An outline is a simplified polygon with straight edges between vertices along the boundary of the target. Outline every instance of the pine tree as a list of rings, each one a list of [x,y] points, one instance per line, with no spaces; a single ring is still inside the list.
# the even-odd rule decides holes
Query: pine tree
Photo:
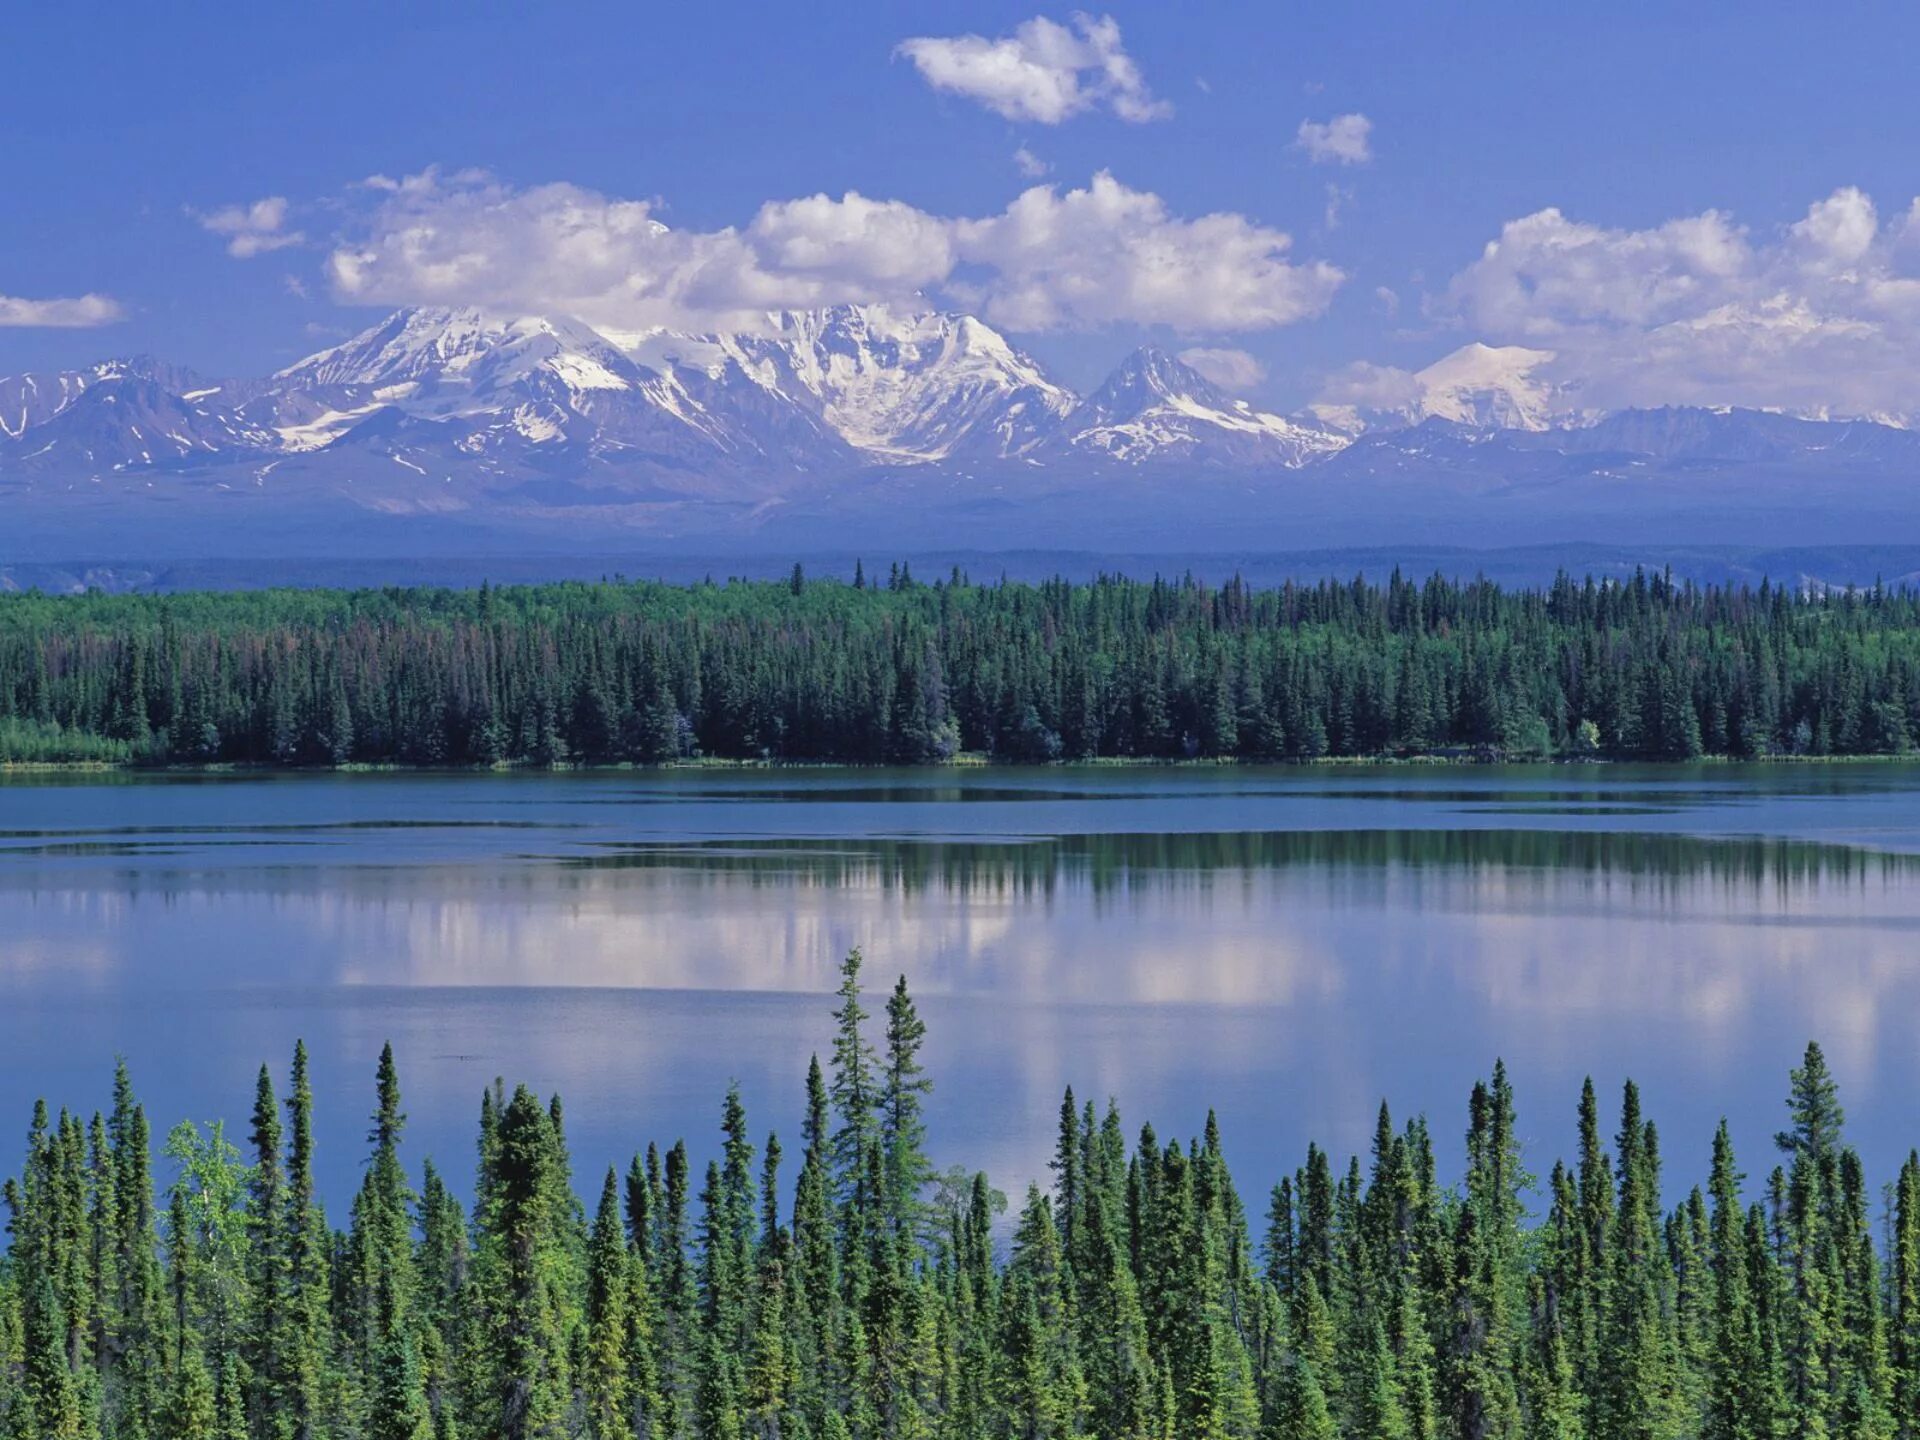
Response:
[[[923,1112],[924,1099],[932,1088],[918,1057],[927,1031],[911,1000],[904,975],[898,981],[887,1003],[886,1056],[880,1099],[880,1141],[885,1164],[885,1209],[887,1221],[898,1237],[917,1233],[922,1217],[922,1193],[932,1176],[932,1167],[925,1154],[926,1127]]]
[[[1657,1239],[1657,1156],[1648,1142],[1648,1129],[1641,1116],[1638,1088],[1629,1082],[1624,1093],[1621,1129],[1616,1141],[1620,1187],[1608,1245],[1608,1318],[1602,1342],[1600,1390],[1595,1398],[1595,1432],[1628,1440],[1661,1440],[1683,1434],[1684,1419],[1676,1407],[1676,1363],[1672,1334],[1664,1321],[1662,1275],[1663,1253]]]
[[[218,1415],[214,1383],[197,1349],[187,1349],[177,1364],[165,1414],[163,1440],[207,1440],[215,1435]],[[79,1432],[49,1430],[44,1433],[50,1437]]]
[[[434,1426],[416,1344],[405,1326],[390,1279],[376,1298],[377,1322],[367,1416],[367,1440],[432,1440]]]
[[[590,1241],[587,1278],[586,1330],[581,1379],[588,1435],[594,1440],[629,1440],[632,1435],[630,1389],[632,1380],[630,1351],[632,1323],[628,1310],[631,1294],[628,1253],[621,1230],[618,1182],[611,1167],[606,1175]]]
[[[1761,1315],[1750,1288],[1744,1212],[1739,1197],[1740,1182],[1727,1125],[1723,1119],[1715,1135],[1710,1184],[1712,1203],[1713,1332],[1707,1367],[1707,1397],[1702,1433],[1706,1440],[1761,1440],[1772,1433],[1771,1385],[1764,1354]]]
[[[1788,1105],[1791,1125],[1776,1135],[1776,1146],[1786,1153],[1816,1163],[1824,1162],[1837,1151],[1844,1124],[1844,1112],[1839,1104],[1837,1087],[1818,1044],[1809,1042],[1801,1065],[1793,1070]]]
[[[1888,1273],[1889,1315],[1889,1358],[1896,1433],[1905,1440],[1920,1434],[1920,1152],[1911,1151],[1901,1168],[1894,1192],[1892,1247]]]
[[[23,1306],[23,1355],[21,1393],[24,1404],[25,1434],[49,1440],[80,1440],[85,1433],[81,1392],[69,1366],[66,1339],[66,1322],[51,1278],[43,1273],[35,1280]]]
[[[490,1389],[480,1429],[494,1429],[505,1440],[534,1440],[556,1429],[565,1411],[570,1390],[561,1301],[556,1282],[560,1279],[562,1242],[553,1201],[558,1150],[550,1113],[525,1086],[518,1087],[498,1121],[497,1190],[487,1222],[491,1245],[484,1255],[483,1303],[488,1311]]]
[[[873,1198],[867,1191],[867,1157],[877,1135],[876,1108],[879,1099],[874,1076],[874,1055],[860,1029],[869,1015],[861,1004],[859,980],[863,960],[858,948],[847,954],[841,966],[840,1004],[833,1014],[836,1025],[830,1094],[839,1125],[832,1138],[831,1152],[837,1197],[849,1216],[848,1224],[856,1226]]]
[[[1786,1435],[1895,1440],[1914,1434],[1920,1301],[1920,1155],[1910,1155],[1889,1192],[1886,1257],[1875,1254],[1871,1187],[1817,1048],[1795,1072],[1780,1167],[1759,1204],[1745,1205],[1728,1127],[1716,1131],[1707,1186],[1662,1209],[1660,1139],[1629,1084],[1610,1155],[1587,1087],[1575,1163],[1553,1166],[1542,1223],[1529,1228],[1513,1094],[1503,1066],[1472,1092],[1463,1182],[1443,1187],[1426,1124],[1378,1112],[1371,1154],[1336,1171],[1319,1147],[1273,1192],[1259,1260],[1213,1115],[1195,1140],[1163,1144],[1147,1126],[1129,1157],[1117,1110],[1062,1106],[1053,1193],[1030,1187],[1004,1261],[995,1255],[997,1196],[984,1175],[955,1169],[918,1188],[911,1224],[893,1208],[895,1137],[923,1135],[902,1087],[918,1080],[918,1016],[891,1008],[886,1059],[869,1070],[871,1128],[854,1189],[876,1203],[835,1208],[832,1146],[847,1122],[818,1063],[807,1074],[801,1165],[790,1223],[783,1226],[780,1143],[753,1147],[739,1093],[730,1089],[694,1216],[686,1146],[605,1173],[591,1217],[572,1190],[564,1109],[498,1082],[484,1094],[472,1220],[429,1165],[415,1202],[400,1170],[401,1096],[391,1053],[381,1059],[369,1163],[349,1234],[329,1234],[315,1194],[311,1076],[299,1046],[284,1109],[267,1073],[255,1085],[248,1167],[217,1124],[175,1129],[159,1233],[145,1119],[121,1070],[110,1114],[92,1120],[35,1106],[22,1173],[3,1188],[11,1223],[0,1275],[0,1437],[71,1440],[441,1440],[461,1433],[515,1440],[822,1440],[1321,1440],[1335,1434],[1415,1440],[1783,1440]]]
[[[285,1241],[285,1189],[282,1168],[282,1132],[279,1107],[268,1068],[263,1064],[258,1076],[250,1139],[254,1154],[247,1210],[250,1295],[253,1303],[248,1322],[245,1349],[252,1390],[247,1405],[251,1426],[263,1432],[280,1403],[284,1382],[278,1345],[285,1335],[284,1305],[288,1282]]]
[[[288,1149],[284,1238],[287,1272],[287,1291],[282,1311],[285,1333],[273,1346],[277,1357],[276,1370],[285,1377],[280,1401],[295,1440],[316,1440],[324,1421],[323,1390],[327,1379],[326,1334],[331,1283],[327,1231],[315,1189],[312,1095],[306,1046],[297,1041],[293,1059],[288,1105]]]
[[[1330,1412],[1325,1395],[1311,1367],[1296,1354],[1284,1359],[1278,1367],[1273,1392],[1268,1405],[1268,1416],[1261,1429],[1261,1440],[1337,1440],[1340,1432]]]

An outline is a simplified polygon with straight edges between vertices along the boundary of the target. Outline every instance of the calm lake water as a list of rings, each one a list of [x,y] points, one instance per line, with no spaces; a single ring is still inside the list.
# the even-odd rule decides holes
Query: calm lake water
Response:
[[[88,1110],[105,1103],[114,1055],[125,1054],[157,1126],[224,1115],[239,1139],[261,1060],[282,1076],[296,1036],[313,1050],[326,1192],[337,1208],[357,1181],[377,1050],[391,1038],[400,1060],[413,1163],[429,1153],[465,1187],[481,1090],[497,1074],[564,1094],[577,1167],[587,1176],[654,1139],[712,1152],[721,1091],[737,1078],[758,1130],[779,1129],[794,1154],[807,1056],[826,1047],[838,957],[861,945],[876,993],[904,971],[928,1021],[935,1159],[986,1166],[1004,1189],[1043,1174],[1063,1086],[1183,1136],[1217,1109],[1238,1177],[1256,1195],[1316,1137],[1344,1153],[1367,1145],[1378,1100],[1429,1114],[1452,1172],[1470,1085],[1502,1055],[1514,1075],[1533,1169],[1569,1152],[1579,1083],[1590,1072],[1609,1098],[1631,1073],[1661,1127],[1673,1184],[1698,1179],[1716,1118],[1730,1116],[1747,1171],[1764,1175],[1790,1068],[1809,1037],[1825,1044],[1876,1184],[1920,1136],[1920,766],[1116,769],[101,778],[0,781],[0,1123],[23,1135],[34,1096]]]

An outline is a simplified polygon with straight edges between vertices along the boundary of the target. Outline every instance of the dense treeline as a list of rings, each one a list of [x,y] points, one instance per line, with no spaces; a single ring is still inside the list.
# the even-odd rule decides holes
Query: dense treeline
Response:
[[[829,1062],[806,1075],[797,1182],[787,1185],[778,1138],[754,1145],[737,1092],[724,1099],[720,1156],[696,1177],[683,1144],[646,1153],[576,1198],[560,1102],[496,1084],[481,1099],[478,1173],[469,1210],[429,1164],[415,1189],[400,1157],[405,1115],[390,1050],[378,1068],[369,1160],[343,1230],[331,1227],[316,1196],[309,1063],[297,1049],[284,1103],[263,1066],[244,1154],[216,1126],[181,1125],[164,1144],[176,1178],[156,1189],[147,1122],[122,1071],[108,1117],[34,1114],[23,1177],[7,1186],[11,1241],[0,1277],[0,1426],[9,1437],[279,1440],[283,1437],[859,1440],[1289,1440],[1532,1437],[1905,1437],[1920,1433],[1920,1158],[1908,1158],[1888,1196],[1886,1253],[1875,1248],[1870,1191],[1819,1048],[1793,1073],[1779,1164],[1749,1205],[1725,1125],[1713,1138],[1709,1184],[1664,1207],[1659,1137],[1629,1084],[1610,1145],[1591,1084],[1578,1104],[1578,1154],[1539,1183],[1525,1170],[1510,1082],[1499,1066],[1470,1096],[1464,1177],[1443,1187],[1425,1120],[1396,1125],[1383,1105],[1370,1157],[1339,1170],[1318,1146],[1253,1211],[1232,1182],[1215,1125],[1187,1145],[1124,1133],[1119,1114],[1064,1100],[1050,1187],[1030,1187],[1013,1218],[983,1174],[935,1174],[926,1154],[922,1024],[903,981],[885,1002],[882,1044],[872,1045],[857,952],[845,963]]]
[[[1167,581],[973,585],[960,575],[928,586],[897,569],[885,585],[808,582],[798,571],[789,584],[566,584],[536,588],[0,598],[0,760],[80,759],[332,765],[656,762],[694,756],[929,764],[967,750],[1013,761],[1114,757],[1308,758],[1464,749],[1522,755],[1573,754],[1667,758],[1904,752],[1920,732],[1920,592],[1883,590],[1805,596],[1777,588],[1703,589],[1641,574],[1628,583],[1556,581],[1548,590],[1508,592],[1486,581],[1251,587]]]

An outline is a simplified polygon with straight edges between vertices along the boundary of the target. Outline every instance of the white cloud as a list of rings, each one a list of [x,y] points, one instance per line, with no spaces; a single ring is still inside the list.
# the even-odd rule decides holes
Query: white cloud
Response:
[[[1022,143],[1015,151],[1013,157],[1016,168],[1023,177],[1030,179],[1038,179],[1050,173],[1052,166]]]
[[[212,233],[227,237],[227,251],[235,258],[244,259],[303,243],[305,234],[285,229],[289,203],[283,196],[269,196],[245,205],[233,205],[198,217],[203,228]]]
[[[1571,326],[1602,324],[1649,326],[1672,320],[1728,297],[1752,270],[1755,258],[1743,231],[1721,212],[1709,211],[1641,231],[1610,230],[1570,220],[1558,209],[1550,208],[1505,224],[1498,239],[1487,244],[1480,259],[1452,278],[1446,298],[1473,327],[1508,334],[1554,335]]]
[[[953,269],[955,258],[951,224],[901,201],[873,201],[853,191],[836,200],[823,194],[764,205],[748,227],[747,238],[761,262],[772,272],[846,287],[849,295],[870,287],[887,294],[915,291],[944,279]]]
[[[119,322],[125,318],[124,309],[118,301],[95,292],[76,297],[32,299],[0,295],[0,328],[92,328]]]
[[[1351,407],[1359,410],[1400,411],[1416,405],[1423,396],[1424,387],[1417,375],[1404,369],[1357,360],[1327,378],[1317,398],[1322,407]]]
[[[337,297],[357,303],[471,304],[509,311],[553,311],[626,328],[748,324],[755,313],[782,303],[815,303],[817,288],[794,279],[783,286],[762,270],[747,240],[733,228],[710,233],[672,231],[656,218],[650,201],[617,199],[562,182],[520,189],[489,178],[427,172],[367,187],[379,196],[363,235],[332,250],[325,266]]]
[[[1011,35],[992,40],[978,35],[909,38],[896,47],[895,54],[909,59],[933,89],[966,97],[1010,120],[1053,125],[1102,105],[1121,118],[1136,123],[1165,118],[1173,112],[1170,104],[1153,98],[1137,63],[1125,52],[1118,24],[1111,18],[1074,14],[1070,27],[1039,16],[1022,24]]]
[[[1230,212],[1185,219],[1171,215],[1158,195],[1133,190],[1102,171],[1083,189],[1033,186],[998,214],[978,218],[938,216],[905,203],[850,193],[766,203],[746,225],[705,232],[668,229],[648,201],[623,200],[564,183],[520,189],[485,176],[426,173],[380,187],[359,235],[333,251],[326,265],[337,297],[353,303],[471,304],[498,310],[565,313],[608,328],[747,329],[764,322],[765,311],[855,301],[976,305],[991,322],[1026,331],[1096,327],[1117,323],[1161,324],[1185,333],[1257,330],[1292,323],[1322,311],[1344,276],[1330,264],[1289,260],[1290,236]]]
[[[955,295],[980,303],[988,320],[1015,330],[1049,330],[1121,323],[1164,324],[1182,332],[1258,330],[1291,324],[1322,312],[1345,275],[1327,262],[1293,263],[1286,258],[1292,237],[1227,211],[1184,221],[1169,215],[1160,196],[1131,189],[1102,171],[1083,189],[1030,188],[997,217],[956,222],[961,258],[990,268],[991,277],[977,286],[949,285]]]
[[[1253,355],[1242,349],[1223,347],[1196,347],[1181,351],[1178,358],[1215,384],[1228,391],[1239,392],[1253,389],[1266,379],[1266,367]]]
[[[1344,165],[1367,164],[1372,158],[1370,139],[1373,122],[1364,114],[1350,113],[1337,116],[1326,122],[1302,121],[1298,129],[1296,143],[1314,164],[1333,163]]]
[[[1878,232],[1878,216],[1872,200],[1856,187],[1845,187],[1811,206],[1805,219],[1790,227],[1790,233],[1814,263],[1824,266],[1844,266],[1856,263],[1868,255]]]
[[[1509,222],[1476,260],[1456,275],[1430,311],[1493,343],[1550,342],[1557,355],[1552,378],[1578,387],[1583,405],[1684,403],[1745,405],[1814,413],[1914,416],[1920,413],[1920,245],[1913,212],[1884,227],[1869,195],[1848,186],[1811,205],[1802,219],[1769,236],[1756,236],[1722,212],[1710,210],[1639,230],[1603,228],[1549,209]]]

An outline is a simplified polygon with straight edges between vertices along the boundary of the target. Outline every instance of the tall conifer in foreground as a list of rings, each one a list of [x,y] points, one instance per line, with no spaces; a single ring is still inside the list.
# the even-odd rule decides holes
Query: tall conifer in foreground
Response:
[[[1258,1249],[1213,1117],[1194,1140],[1173,1144],[1067,1095],[1048,1189],[1032,1186],[1012,1217],[984,1174],[929,1164],[923,1027],[903,981],[876,1027],[861,1003],[857,954],[842,969],[830,1066],[811,1064],[801,1089],[800,1160],[790,1193],[777,1136],[755,1145],[745,1096],[729,1088],[708,1160],[679,1142],[605,1171],[591,1207],[573,1189],[563,1107],[498,1082],[484,1093],[472,1212],[430,1164],[409,1182],[397,1060],[380,1055],[364,1170],[345,1232],[328,1229],[317,1198],[309,1056],[297,1046],[285,1101],[260,1073],[244,1155],[215,1124],[173,1130],[156,1190],[145,1118],[121,1069],[111,1111],[93,1121],[37,1107],[21,1175],[7,1184],[8,1249],[0,1271],[0,1440],[442,1440],[463,1435],[518,1440],[1380,1440],[1599,1440],[1603,1437],[1902,1440],[1920,1431],[1920,1160],[1910,1156],[1886,1194],[1884,1254],[1870,1188],[1823,1054],[1811,1046],[1791,1078],[1781,1168],[1750,1197],[1724,1123],[1711,1138],[1706,1185],[1665,1206],[1660,1137],[1628,1084],[1610,1142],[1589,1084],[1574,1111],[1574,1155],[1536,1186],[1520,1144],[1514,1089],[1502,1065],[1468,1097],[1464,1172],[1452,1188],[1440,1181],[1427,1122],[1379,1110],[1369,1154],[1338,1164],[1317,1145],[1267,1193]]]

